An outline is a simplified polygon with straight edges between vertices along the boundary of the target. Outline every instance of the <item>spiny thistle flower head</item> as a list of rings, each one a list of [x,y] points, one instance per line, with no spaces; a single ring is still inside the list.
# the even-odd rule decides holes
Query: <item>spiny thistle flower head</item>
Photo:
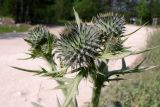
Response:
[[[23,39],[31,45],[31,50],[30,48],[31,53],[30,54],[32,57],[41,56],[47,55],[52,53],[53,44],[55,40],[53,35],[49,33],[49,32],[44,26],[40,25],[38,27],[37,25],[34,29],[30,30],[28,34],[30,35],[25,39]]]
[[[102,35],[106,37],[104,38],[110,38],[112,36],[116,37],[120,36],[124,36],[122,34],[124,33],[125,29],[125,22],[124,17],[117,14],[112,13],[109,13],[105,14],[100,14],[95,17],[94,17],[92,21],[95,25],[96,26],[101,30],[102,30],[104,34]]]
[[[92,23],[100,30],[103,32],[101,36],[105,39],[105,47],[106,47],[105,51],[115,54],[118,51],[122,51],[124,48],[123,43],[124,43],[122,39],[125,29],[125,20],[123,16],[116,14],[112,13],[109,13],[105,14],[100,14],[95,17],[93,17]]]
[[[79,66],[83,66],[88,65],[92,62],[95,57],[99,56],[103,49],[102,41],[100,37],[101,33],[96,28],[96,27],[82,23],[81,23],[79,28],[78,29],[78,25],[74,24],[68,26],[68,30],[71,32],[66,34],[67,35],[62,34],[60,39],[57,41],[56,45],[57,49],[56,52],[60,55],[58,56],[62,56],[62,59],[65,64],[65,65],[70,66],[73,68],[75,68]]]
[[[30,35],[24,40],[26,41],[32,45],[33,47],[37,47],[37,46],[45,43],[46,42],[47,42],[48,35],[49,37],[51,35],[47,29],[41,25],[40,26],[36,26],[34,29],[30,30],[28,34]]]
[[[93,24],[89,25],[86,25],[88,24],[82,22],[79,18],[79,16],[76,16],[76,22],[68,25],[65,29],[60,38],[57,40],[56,45],[56,51],[55,51],[62,60],[63,64],[69,67],[75,68],[91,65],[91,63],[94,63],[95,59],[99,57],[104,51],[116,53],[114,52],[123,50],[123,47],[121,38],[124,31],[124,25],[125,23],[123,17],[121,17],[117,15],[112,14],[108,14],[106,15],[97,15],[99,16],[93,18]]]

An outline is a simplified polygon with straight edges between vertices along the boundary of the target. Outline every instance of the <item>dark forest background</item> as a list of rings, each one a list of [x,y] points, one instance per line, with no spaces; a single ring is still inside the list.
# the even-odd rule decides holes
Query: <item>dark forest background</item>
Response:
[[[73,7],[77,10],[83,20],[87,20],[91,18],[92,16],[97,14],[97,13],[116,12],[124,14],[126,18],[128,21],[133,17],[139,18],[140,20],[145,21],[152,20],[152,18],[160,16],[160,7],[159,9],[160,4],[160,0],[0,0],[0,17],[10,17],[14,19],[16,23],[40,23],[51,24],[62,23],[66,21],[74,19],[73,18]]]

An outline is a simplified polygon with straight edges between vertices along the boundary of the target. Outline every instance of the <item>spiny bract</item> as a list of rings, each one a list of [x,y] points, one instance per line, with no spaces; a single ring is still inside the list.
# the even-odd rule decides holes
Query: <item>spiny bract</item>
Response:
[[[28,53],[32,56],[31,57],[35,58],[33,57],[40,56],[38,57],[45,55],[51,54],[52,53],[53,45],[54,41],[55,43],[55,39],[53,35],[49,33],[49,32],[44,26],[40,25],[41,26],[36,26],[34,29],[30,30],[28,34],[30,35],[25,39],[23,39],[31,45],[31,50],[30,48],[31,53]]]
[[[41,25],[40,26],[36,26],[34,29],[30,30],[28,34],[31,36],[29,36],[24,40],[26,41],[35,47],[44,43],[48,41],[47,40],[48,36],[50,36],[50,34],[48,30],[44,27]]]
[[[60,39],[57,41],[56,45],[57,49],[56,52],[60,55],[58,56],[62,56],[62,61],[63,61],[65,65],[70,66],[73,68],[75,68],[79,66],[82,66],[89,65],[95,57],[99,56],[101,51],[103,50],[102,46],[102,41],[100,37],[101,33],[101,32],[98,31],[94,26],[85,24],[83,23],[84,24],[80,24],[80,29],[78,29],[78,25],[72,24],[72,25],[68,27],[71,32],[66,35],[62,34]]]
[[[125,22],[124,17],[117,14],[111,13],[107,13],[109,14],[100,14],[93,18],[92,23],[96,24],[94,25],[96,26],[101,30],[103,31],[105,38],[108,38],[112,36],[116,37],[118,36],[122,36],[123,32],[124,34],[125,28]]]

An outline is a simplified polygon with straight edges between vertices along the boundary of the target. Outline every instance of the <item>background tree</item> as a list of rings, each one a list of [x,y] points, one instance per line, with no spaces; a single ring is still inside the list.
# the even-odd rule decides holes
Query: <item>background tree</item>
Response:
[[[152,9],[151,7],[151,13],[153,18],[156,17],[160,17],[160,1],[158,0],[153,0],[151,1],[151,5]]]
[[[92,16],[97,14],[98,8],[97,9],[98,5],[96,0],[75,0],[74,5],[73,5],[80,15],[82,19],[90,19]]]
[[[72,15],[71,15],[73,4],[73,0],[55,0],[54,9],[54,11],[55,17],[57,21],[60,20],[68,20],[72,19]]]
[[[150,15],[149,4],[145,1],[147,0],[139,0],[139,1],[136,6],[136,9],[137,15],[140,21],[140,24],[142,24],[142,21],[148,18]]]
[[[160,1],[158,0],[153,0],[150,2],[146,0],[138,0],[138,4],[136,0],[86,0],[0,0],[0,16],[5,17],[10,17],[14,18],[17,23],[29,23],[27,22],[34,23],[40,23],[53,24],[66,21],[70,20],[69,21],[73,20],[73,15],[72,10],[73,6],[79,13],[82,19],[88,19],[92,18],[92,16],[97,14],[98,12],[103,13],[105,13],[109,11],[112,11],[124,14],[124,15],[128,22],[131,17],[135,17],[136,16],[140,19],[140,23],[143,21],[147,21],[151,19],[151,15],[153,17],[158,17],[160,13],[160,7],[159,9]]]
[[[152,24],[157,25],[158,23],[158,19],[160,16],[160,10],[159,5],[160,7],[160,1],[158,0],[152,0],[151,3],[151,8],[152,6],[151,10],[152,22]]]
[[[0,16],[6,16],[4,17],[9,16],[10,16],[10,17],[14,15],[9,13],[13,13],[12,9],[13,11],[13,7],[15,0],[0,0]]]

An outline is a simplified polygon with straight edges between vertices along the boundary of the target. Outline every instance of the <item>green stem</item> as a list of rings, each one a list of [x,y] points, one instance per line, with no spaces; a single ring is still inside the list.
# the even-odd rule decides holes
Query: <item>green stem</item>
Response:
[[[89,107],[98,107],[100,95],[101,94],[101,90],[102,86],[99,84],[95,83],[94,86],[92,96],[91,106]]]
[[[50,66],[51,70],[51,71],[55,71],[56,67],[55,69],[55,64],[53,62],[52,57],[46,57],[45,59],[49,66]]]

